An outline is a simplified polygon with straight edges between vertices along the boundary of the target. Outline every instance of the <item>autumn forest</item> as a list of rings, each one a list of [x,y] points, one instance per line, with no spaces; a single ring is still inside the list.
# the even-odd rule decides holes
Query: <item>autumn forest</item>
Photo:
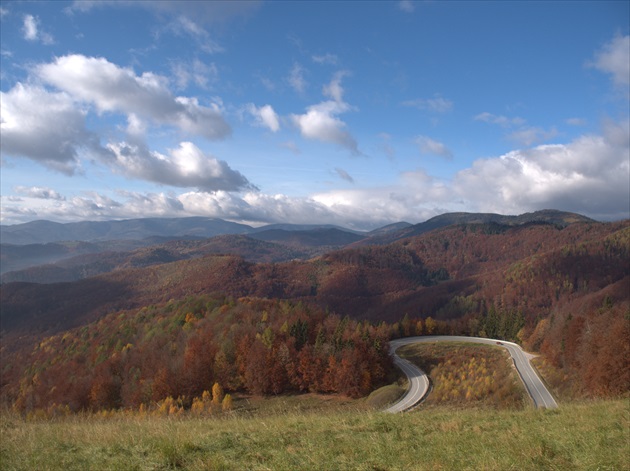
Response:
[[[205,254],[192,258],[119,269],[71,282],[42,284],[21,282],[2,283],[2,367],[1,398],[4,405],[21,413],[156,408],[168,403],[182,410],[196,410],[212,402],[213,388],[220,388],[220,399],[238,392],[256,395],[311,392],[330,393],[357,398],[397,379],[389,354],[389,339],[414,335],[447,334],[478,336],[514,341],[539,355],[538,364],[550,385],[573,397],[618,397],[630,390],[630,222],[611,223],[581,222],[564,224],[537,222],[509,225],[489,222],[456,224],[391,241],[361,240],[308,259],[277,262],[253,262],[232,254]]]

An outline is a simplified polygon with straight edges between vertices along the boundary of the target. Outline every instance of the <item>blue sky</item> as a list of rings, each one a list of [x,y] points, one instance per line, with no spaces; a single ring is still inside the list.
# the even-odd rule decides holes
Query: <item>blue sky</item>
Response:
[[[630,217],[629,86],[630,70],[629,2],[175,2],[33,2],[1,1],[1,223],[12,224],[38,219],[69,221],[148,217],[209,216],[258,225],[276,222],[337,224],[358,229],[368,229],[403,220],[416,223],[445,212],[458,211],[515,214],[549,208],[578,212],[603,221]]]

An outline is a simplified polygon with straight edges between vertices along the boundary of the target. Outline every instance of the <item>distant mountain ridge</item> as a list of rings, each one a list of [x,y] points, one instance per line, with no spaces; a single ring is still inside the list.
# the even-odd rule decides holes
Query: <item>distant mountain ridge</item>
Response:
[[[553,210],[542,210],[517,216],[511,216],[489,213],[445,213],[418,224],[412,225],[406,222],[395,223],[367,232],[363,232],[328,224],[315,225],[291,224],[272,224],[255,228],[249,225],[231,222],[216,218],[197,217],[175,218],[151,218],[105,221],[88,221],[68,223],[59,223],[43,220],[14,225],[0,225],[0,243],[5,244],[23,245],[32,244],[42,244],[65,241],[95,242],[117,240],[139,240],[151,237],[184,238],[205,238],[229,234],[252,234],[270,230],[301,231],[331,229],[372,238],[370,243],[388,243],[402,238],[421,234],[437,228],[455,224],[470,223],[495,223],[512,226],[533,222],[542,222],[564,226],[576,222],[594,222],[594,220],[578,214]]]
[[[515,216],[490,213],[468,213],[464,212],[448,213],[436,216],[424,222],[408,226],[396,231],[390,231],[376,235],[370,238],[368,244],[388,244],[409,237],[418,236],[431,231],[453,225],[468,224],[496,224],[506,226],[516,226],[535,223],[550,224],[562,227],[575,223],[593,223],[597,221],[579,214],[547,209]],[[364,240],[357,245],[366,245]]]
[[[172,241],[188,241],[197,247],[205,247],[194,255],[187,247],[182,254],[169,248],[170,261],[185,259],[206,253],[228,253],[240,255],[252,262],[307,259],[330,250],[356,246],[383,245],[452,225],[471,224],[495,225],[487,230],[495,231],[522,224],[551,224],[562,227],[578,222],[595,222],[582,215],[552,210],[544,210],[517,216],[507,216],[490,213],[446,213],[415,225],[405,222],[394,223],[368,232],[360,232],[332,225],[298,224],[272,224],[255,228],[250,226],[212,218],[195,217],[189,218],[153,218],[100,222],[58,223],[47,221],[38,221],[10,226],[1,226],[0,263],[1,282],[18,281],[47,282],[79,279],[110,271],[125,261],[129,256],[121,253],[151,246],[157,247]],[[266,247],[260,257],[255,251],[262,246],[236,239],[227,243],[227,239],[204,242],[220,236],[230,238],[247,237],[274,244],[273,248]]]
[[[153,236],[171,237],[176,236],[190,236],[206,238],[226,234],[243,234],[252,231],[253,227],[243,224],[235,223],[216,218],[194,217],[185,218],[148,218],[110,221],[88,221],[68,223],[59,223],[48,221],[33,221],[28,223],[8,226],[0,226],[0,241],[4,244],[11,244],[20,245],[66,241],[83,241],[90,242],[126,239],[142,239]]]

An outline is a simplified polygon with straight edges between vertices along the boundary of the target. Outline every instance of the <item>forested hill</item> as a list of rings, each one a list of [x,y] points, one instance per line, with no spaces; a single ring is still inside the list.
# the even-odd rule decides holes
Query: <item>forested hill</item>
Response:
[[[548,224],[563,227],[576,223],[595,222],[594,220],[579,214],[555,210],[541,210],[530,213],[526,213],[516,216],[491,213],[468,213],[464,212],[448,213],[436,216],[422,223],[402,227],[398,230],[378,233],[369,239],[365,239],[355,245],[380,244],[386,244],[406,238],[421,235],[431,231],[455,225],[470,224],[493,224],[512,227],[523,225],[540,224]]]
[[[15,394],[15,385],[24,379],[22,369],[36,344],[38,355],[47,358],[42,344],[89,327],[97,336],[99,321],[108,315],[109,332],[119,332],[116,319],[132,321],[149,307],[159,310],[161,322],[170,322],[168,305],[187,299],[220,294],[229,298],[280,299],[318,311],[324,309],[349,318],[390,322],[389,335],[452,333],[487,336],[515,340],[540,353],[565,374],[576,378],[587,394],[614,395],[628,390],[629,369],[630,268],[629,263],[630,221],[611,223],[576,223],[564,227],[554,224],[530,224],[514,227],[497,224],[467,224],[452,226],[389,244],[336,251],[306,262],[267,263],[255,264],[234,256],[213,256],[120,271],[76,282],[45,285],[10,283],[1,286],[3,358],[21,358],[6,368],[2,383]],[[118,347],[115,341],[105,346],[102,355],[112,355]],[[151,329],[152,320],[144,317],[142,329]],[[196,316],[205,317],[203,308]]]

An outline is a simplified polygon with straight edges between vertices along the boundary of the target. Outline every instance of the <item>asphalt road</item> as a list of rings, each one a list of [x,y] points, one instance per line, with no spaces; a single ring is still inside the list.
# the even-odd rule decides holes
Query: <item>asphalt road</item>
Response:
[[[497,340],[473,337],[455,336],[422,336],[397,339],[390,342],[390,351],[394,358],[394,362],[409,378],[410,385],[408,391],[400,400],[384,411],[394,413],[400,412],[410,409],[420,402],[429,393],[429,383],[427,375],[420,369],[408,361],[397,356],[395,352],[401,346],[415,343],[453,341],[499,345],[507,349],[511,356],[522,381],[536,408],[558,408],[557,403],[530,364],[529,359],[520,347],[515,343]]]

